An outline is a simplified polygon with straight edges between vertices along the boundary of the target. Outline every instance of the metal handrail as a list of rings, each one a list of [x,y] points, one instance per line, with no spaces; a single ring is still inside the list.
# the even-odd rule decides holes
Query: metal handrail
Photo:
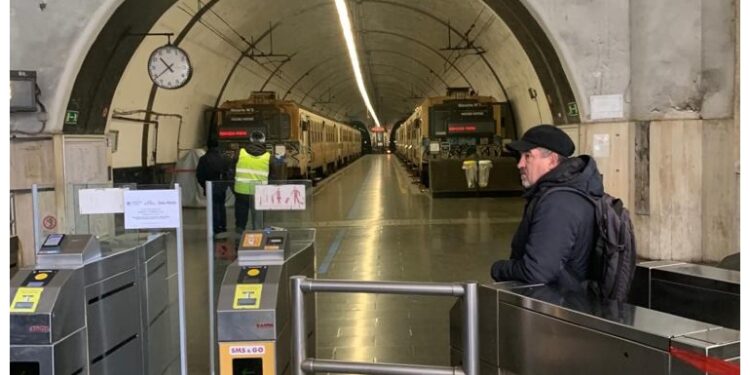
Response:
[[[318,372],[376,374],[391,375],[479,375],[479,359],[477,289],[477,282],[457,283],[419,283],[328,280],[309,279],[304,276],[291,276],[292,317],[292,375],[300,375]],[[307,357],[305,336],[304,293],[326,292],[337,293],[341,292],[399,294],[463,297],[464,328],[462,337],[465,350],[462,367],[413,365],[396,363],[378,363],[325,360]]]

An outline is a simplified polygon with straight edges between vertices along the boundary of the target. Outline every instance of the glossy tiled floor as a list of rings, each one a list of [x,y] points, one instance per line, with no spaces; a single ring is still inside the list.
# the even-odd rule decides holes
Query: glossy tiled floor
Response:
[[[368,155],[356,161],[317,187],[313,196],[313,226],[318,228],[316,244],[318,278],[334,279],[457,282],[469,280],[489,282],[489,266],[495,259],[508,256],[510,239],[520,219],[523,203],[520,197],[494,198],[433,198],[426,192],[421,192],[398,160],[392,155]],[[317,358],[439,365],[449,365],[448,312],[455,300],[447,297],[434,297],[354,294],[319,294],[317,302]],[[205,214],[203,210],[187,209],[185,213],[187,253],[189,364],[191,373],[208,373],[208,312],[206,308]]]

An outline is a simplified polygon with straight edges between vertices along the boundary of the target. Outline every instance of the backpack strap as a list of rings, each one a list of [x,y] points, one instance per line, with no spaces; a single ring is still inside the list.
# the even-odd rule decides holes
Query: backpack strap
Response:
[[[596,231],[599,232],[598,223],[598,218],[599,214],[597,206],[597,200],[590,195],[578,189],[566,186],[559,186],[550,188],[543,192],[541,196],[531,203],[531,204],[527,211],[527,215],[532,215],[537,204],[550,194],[557,191],[566,191],[574,193],[584,198],[593,205],[594,212],[594,216],[597,223],[596,226]],[[574,275],[567,265],[564,265],[562,269],[569,277],[578,280],[580,287],[585,290],[589,290],[597,295],[599,294],[596,283],[591,283],[589,279],[589,275],[584,275],[584,279],[580,279]],[[593,253],[596,249],[591,249]],[[595,242],[595,247],[598,246]]]
[[[570,187],[566,186],[559,186],[550,188],[544,191],[540,197],[535,199],[531,201],[530,205],[527,210],[527,214],[530,216],[535,208],[537,204],[550,194],[557,191],[567,191],[575,193],[583,197],[596,207],[596,200],[587,193],[575,188]]]

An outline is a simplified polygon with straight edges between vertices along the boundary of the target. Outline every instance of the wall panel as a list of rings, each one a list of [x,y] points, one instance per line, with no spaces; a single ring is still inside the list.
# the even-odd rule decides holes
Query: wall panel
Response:
[[[727,146],[734,143],[734,119],[725,120],[705,120],[702,131],[703,149],[703,197],[702,201],[703,213],[703,237],[702,241],[703,251],[703,259],[707,261],[719,261],[725,256],[740,250],[739,231],[739,175],[735,168],[739,156],[736,148]]]

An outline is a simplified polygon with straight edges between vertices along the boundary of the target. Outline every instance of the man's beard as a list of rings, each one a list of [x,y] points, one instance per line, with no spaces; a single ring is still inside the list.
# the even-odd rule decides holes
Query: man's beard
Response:
[[[521,182],[522,186],[525,188],[529,188],[531,185],[528,180],[525,174],[523,173],[520,174]]]

